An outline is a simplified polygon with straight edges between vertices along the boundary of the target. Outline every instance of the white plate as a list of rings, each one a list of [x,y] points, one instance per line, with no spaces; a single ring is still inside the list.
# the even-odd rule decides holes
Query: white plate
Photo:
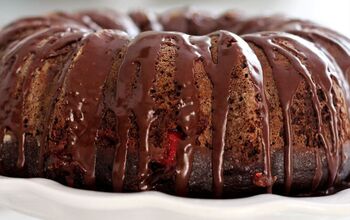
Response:
[[[3,177],[0,176],[0,206],[9,208],[37,217],[48,219],[100,219],[124,219],[131,220],[150,219],[155,220],[160,219],[172,220],[187,219],[191,220],[204,219],[257,219],[261,220],[288,219],[305,219],[309,220],[314,219],[350,219],[350,189],[340,192],[335,195],[315,198],[290,198],[274,195],[261,195],[242,199],[220,200],[190,199],[171,196],[161,193],[155,192],[133,193],[108,193],[80,190],[67,187],[46,179],[22,179]]]

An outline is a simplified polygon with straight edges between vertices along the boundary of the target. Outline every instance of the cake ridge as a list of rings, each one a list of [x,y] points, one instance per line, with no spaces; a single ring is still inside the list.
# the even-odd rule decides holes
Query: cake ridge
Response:
[[[317,113],[319,126],[319,134],[322,141],[327,152],[328,165],[331,173],[330,182],[331,186],[335,181],[339,166],[339,158],[338,151],[339,147],[337,123],[337,119],[335,116],[335,109],[332,97],[328,95],[330,93],[325,93],[329,102],[327,103],[327,107],[331,109],[331,123],[334,146],[334,149],[330,149],[329,143],[324,136],[325,134],[322,128],[321,104],[316,91],[318,89],[315,83],[318,81],[317,85],[321,86],[321,90],[329,91],[332,84],[331,75],[336,76],[331,73],[326,63],[323,63],[327,58],[319,59],[313,59],[315,55],[319,57],[323,55],[315,49],[309,51],[303,50],[304,55],[309,60],[311,60],[310,64],[306,66],[300,58],[300,61],[294,53],[293,48],[289,48],[278,44],[275,41],[286,38],[293,41],[293,47],[297,47],[304,44],[306,46],[307,42],[301,38],[284,33],[278,33],[278,35],[273,33],[260,33],[262,34],[252,36],[246,35],[244,39],[251,41],[263,48],[266,53],[271,65],[278,69],[273,61],[273,55],[270,48],[272,48],[285,56],[289,61],[293,62],[293,66],[298,68],[298,72],[304,77],[310,87],[313,94],[313,102]],[[286,191],[289,192],[292,184],[292,166],[293,162],[292,156],[291,123],[290,103],[296,92],[297,84],[287,88],[288,90],[282,88],[287,85],[285,82],[279,86],[279,92],[287,92],[286,95],[280,93],[280,98],[285,117],[285,121],[287,132],[287,139],[286,166]],[[317,73],[322,73],[320,75],[326,72],[326,77],[321,78],[313,77]],[[275,71],[279,74],[283,73],[283,70],[279,69]],[[278,85],[278,75],[275,74],[275,79]],[[288,83],[294,82],[292,83],[298,82],[296,79]],[[304,47],[309,50],[312,45],[308,47]],[[333,153],[337,154],[334,157]],[[315,65],[316,62],[319,65]],[[291,93],[288,91],[294,91]]]

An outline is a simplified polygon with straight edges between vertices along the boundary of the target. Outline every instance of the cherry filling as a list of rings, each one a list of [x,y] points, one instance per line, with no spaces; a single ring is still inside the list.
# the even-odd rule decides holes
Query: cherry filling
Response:
[[[175,164],[176,160],[176,154],[177,148],[179,145],[180,140],[181,142],[181,136],[178,132],[174,131],[169,131],[167,134],[167,140],[165,149],[162,161],[160,162],[164,165],[167,166],[171,166]]]
[[[277,178],[276,176],[273,176],[269,178],[267,175],[261,172],[258,172],[254,174],[252,178],[254,184],[259,187],[268,187],[273,185]]]

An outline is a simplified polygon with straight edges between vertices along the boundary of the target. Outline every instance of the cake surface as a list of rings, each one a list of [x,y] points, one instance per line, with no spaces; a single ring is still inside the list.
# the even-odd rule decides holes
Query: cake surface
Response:
[[[4,27],[0,33],[0,175],[29,178],[34,177],[48,178],[73,187],[92,190],[122,192],[153,190],[186,197],[213,198],[235,198],[267,193],[295,196],[328,195],[348,187],[350,172],[350,127],[349,120],[350,94],[348,81],[350,77],[350,40],[336,32],[312,22],[278,16],[245,17],[232,10],[218,15],[187,8],[181,8],[158,14],[147,11],[132,11],[126,14],[110,10],[96,10],[73,13],[53,13],[42,16],[20,19]]]

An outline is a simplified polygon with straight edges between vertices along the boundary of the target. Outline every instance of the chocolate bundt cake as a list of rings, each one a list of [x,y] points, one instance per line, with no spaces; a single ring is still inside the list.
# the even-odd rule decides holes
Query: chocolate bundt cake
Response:
[[[283,16],[247,17],[232,11],[217,15],[186,8],[173,10],[160,14],[142,11],[133,11],[128,14],[111,11],[84,11],[76,13],[54,13],[43,16],[20,19],[4,27],[0,32],[0,175],[19,177],[45,177],[76,188],[105,191],[126,192],[154,190],[182,196],[195,197],[234,198],[266,193],[273,193],[293,196],[326,195],[348,187],[350,179],[350,97],[348,80],[350,75],[350,40],[336,32],[309,21],[290,19]]]

